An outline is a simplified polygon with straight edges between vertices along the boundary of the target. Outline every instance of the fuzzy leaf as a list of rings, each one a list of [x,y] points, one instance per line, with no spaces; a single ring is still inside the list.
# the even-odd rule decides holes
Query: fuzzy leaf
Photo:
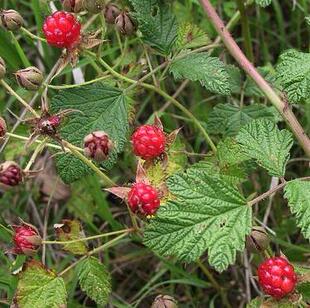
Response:
[[[44,267],[44,265],[38,261],[32,260],[25,264],[23,271],[19,275],[19,279],[16,293],[14,300],[18,307],[23,308],[59,308],[66,307],[66,300],[67,294],[63,278],[59,277],[53,272]]]
[[[129,128],[128,125],[127,99],[120,90],[100,83],[62,91],[52,99],[51,107],[53,112],[58,112],[59,110],[72,109],[80,111],[70,114],[68,122],[63,125],[60,131],[61,137],[66,140],[79,147],[83,147],[83,140],[86,135],[94,131],[102,130],[109,134],[114,143],[115,147],[111,152],[107,161],[101,165],[105,168],[111,168],[117,160],[117,154],[121,152],[126,142],[126,137]],[[70,183],[81,178],[90,173],[90,169],[81,161],[70,154],[61,154],[56,157],[57,168],[60,175],[64,182]]]
[[[300,227],[303,234],[305,238],[310,239],[310,181],[302,181],[297,179],[289,182],[285,187],[285,198],[288,199],[288,203],[291,211],[296,217],[297,222],[297,226]]]
[[[77,269],[78,271],[79,282],[82,290],[93,300],[99,305],[104,305],[107,303],[109,295],[111,291],[111,279],[110,275],[107,271],[105,266],[97,259],[93,257],[89,257],[84,260],[79,264]]]
[[[255,0],[256,4],[260,5],[262,7],[266,7],[270,5],[272,1],[273,0]]]
[[[279,130],[275,123],[265,119],[259,119],[251,122],[242,128],[237,137],[237,141],[242,145],[242,151],[249,157],[255,159],[257,163],[268,171],[270,175],[280,177],[284,176],[286,164],[290,155],[289,151],[293,144],[292,134],[286,130]]]
[[[85,237],[81,224],[76,220],[63,220],[61,224],[59,225],[54,225],[54,228],[58,238],[58,240],[63,242],[66,241],[70,241],[80,239]],[[81,241],[77,242],[76,242],[68,244],[62,245],[62,249],[63,249],[77,255],[82,255],[86,254],[88,250],[85,242]]]
[[[236,253],[244,248],[245,237],[251,230],[252,213],[251,208],[247,206],[245,198],[232,186],[223,181],[217,177],[210,176],[209,172],[193,168],[189,168],[186,173],[175,175],[168,180],[168,185],[170,192],[176,196],[176,200],[170,201],[166,204],[161,206],[156,216],[146,228],[144,241],[146,245],[157,253],[164,256],[174,255],[181,261],[190,262],[196,260],[208,249],[209,262],[218,271],[222,271],[235,261]]]
[[[275,118],[273,113],[268,107],[260,105],[252,105],[243,107],[239,107],[231,105],[225,104],[218,104],[212,111],[209,116],[207,123],[207,128],[210,133],[221,134],[225,136],[234,136],[240,131],[241,127],[245,125],[251,121],[255,119],[262,118],[266,118],[272,120]]]
[[[203,53],[185,55],[184,57],[177,59],[173,61],[170,68],[170,72],[173,74],[175,79],[188,79],[192,81],[199,81],[208,91],[219,94],[226,95],[230,95],[232,88],[232,81],[230,75],[226,69],[226,65],[216,57],[211,57],[205,52],[201,52]]]
[[[130,0],[133,6],[135,11],[134,16],[138,20],[139,24],[139,29],[142,33],[144,42],[165,55],[168,55],[171,51],[176,40],[177,36],[177,24],[176,17],[172,14],[170,6],[166,1],[158,0]]]
[[[310,53],[305,53],[299,52],[295,50],[289,50],[280,55],[279,62],[276,68],[276,78],[283,88],[287,95],[290,102],[299,103],[309,98],[310,92]]]

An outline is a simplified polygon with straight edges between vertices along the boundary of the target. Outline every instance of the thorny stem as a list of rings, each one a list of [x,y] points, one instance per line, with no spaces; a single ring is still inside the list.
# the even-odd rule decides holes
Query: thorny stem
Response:
[[[110,236],[119,234],[128,233],[134,231],[134,228],[130,228],[132,229],[127,229],[116,231],[111,232],[97,235],[83,238],[78,239],[74,240],[66,241],[42,241],[43,244],[52,244],[65,245],[72,244],[78,242],[82,242],[96,239]]]
[[[257,85],[265,95],[277,109],[280,113],[292,131],[307,155],[310,157],[310,141],[309,137],[308,137],[292,111],[287,102],[281,100],[281,99],[274,90],[262,76],[258,72],[250,61],[246,57],[233,38],[229,32],[225,27],[223,22],[216,12],[209,0],[200,0],[203,7],[208,16],[210,21],[220,36],[223,42],[226,46],[231,55],[232,55],[239,64],[244,71],[254,80]]]
[[[0,80],[0,82],[5,89],[12,95],[27,109],[37,118],[39,118],[39,114],[22,98],[3,80]]]
[[[127,236],[128,231],[127,233],[124,233],[110,241],[96,248],[91,251],[86,255],[85,255],[78,260],[73,263],[65,269],[58,274],[58,276],[61,276],[65,274],[65,273],[73,268],[82,261],[88,257],[101,251],[105,249],[113,246],[117,244],[119,241],[120,240],[126,236]]]
[[[222,300],[226,307],[230,308],[231,306],[227,299],[226,294],[224,293],[222,288],[215,279],[212,274],[208,269],[207,266],[206,268],[199,258],[196,262],[199,267],[200,267],[202,271],[207,277],[214,288],[215,289],[220,293]]]
[[[75,146],[64,140],[63,141],[62,140],[64,147],[68,148],[72,154],[78,158],[82,161],[96,173],[103,181],[108,187],[116,186],[116,183],[113,181],[104,173],[90,160],[77,150]]]

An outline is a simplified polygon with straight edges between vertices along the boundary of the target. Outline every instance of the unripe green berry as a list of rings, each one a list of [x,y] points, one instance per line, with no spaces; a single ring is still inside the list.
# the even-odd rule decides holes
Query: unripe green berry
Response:
[[[105,1],[103,0],[84,0],[83,5],[85,9],[91,13],[96,14],[103,10],[104,9]]]
[[[0,18],[2,26],[8,30],[13,31],[20,29],[24,22],[23,18],[22,17],[17,11],[11,9],[9,10],[2,10],[0,13]]]
[[[39,89],[43,81],[43,75],[41,71],[37,68],[32,66],[25,69],[20,70],[15,73],[16,79],[19,85],[24,88],[31,91],[35,91]]]

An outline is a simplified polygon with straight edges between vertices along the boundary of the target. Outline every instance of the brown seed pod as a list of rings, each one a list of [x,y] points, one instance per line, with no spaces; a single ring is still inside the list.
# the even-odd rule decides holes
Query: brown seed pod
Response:
[[[4,137],[5,137],[7,130],[7,126],[5,121],[1,116],[0,118],[0,140]]]
[[[0,18],[2,26],[8,30],[13,31],[20,29],[24,22],[23,18],[22,17],[17,11],[11,9],[9,10],[4,10],[0,11]]]
[[[115,22],[116,29],[122,34],[125,35],[131,35],[135,32],[136,28],[134,23],[127,12],[122,12],[116,17]]]
[[[0,57],[0,79],[3,79],[5,77],[6,71],[6,65],[3,59]]]
[[[250,235],[246,237],[246,246],[249,251],[253,253],[258,253],[263,251],[267,249],[269,245],[270,241],[270,240],[266,231],[263,227],[255,226],[252,230]]]
[[[27,68],[19,70],[15,74],[16,79],[19,85],[24,88],[31,91],[35,91],[39,89],[43,81],[43,75],[41,71],[37,68],[33,66]]]
[[[105,19],[108,24],[113,24],[115,23],[115,19],[118,17],[121,12],[119,8],[116,5],[112,4],[108,4],[105,8],[104,15]]]
[[[64,10],[70,12],[79,13],[83,8],[83,0],[62,0],[63,4],[63,6]]]
[[[177,302],[174,298],[168,295],[158,295],[155,299],[151,307],[152,308],[176,308],[178,307]]]

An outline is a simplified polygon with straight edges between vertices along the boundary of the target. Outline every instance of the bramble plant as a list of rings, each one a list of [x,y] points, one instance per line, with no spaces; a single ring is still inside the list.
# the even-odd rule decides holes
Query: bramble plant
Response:
[[[310,167],[310,40],[310,0],[291,1],[265,0],[181,0],[81,0],[23,1],[3,0],[0,12],[0,94],[1,100],[0,133],[0,180],[1,206],[0,237],[1,241],[0,296],[1,307],[35,308],[76,307],[310,307]]]

